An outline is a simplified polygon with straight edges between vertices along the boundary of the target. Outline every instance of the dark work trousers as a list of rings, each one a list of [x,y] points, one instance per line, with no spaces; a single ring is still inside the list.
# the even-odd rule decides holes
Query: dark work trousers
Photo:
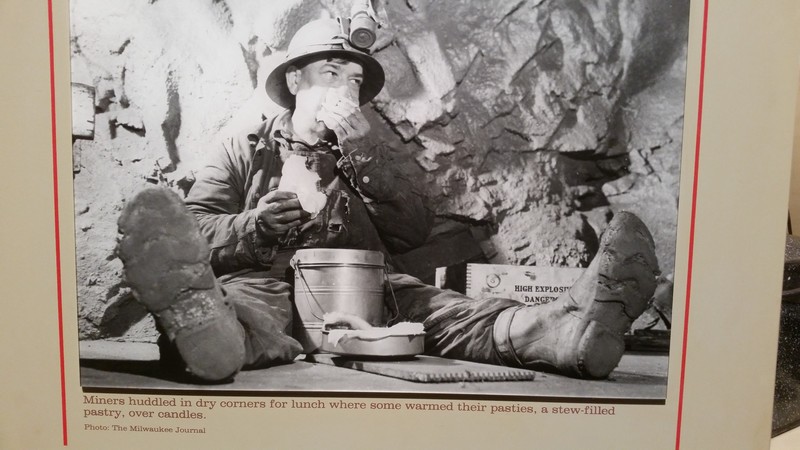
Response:
[[[385,287],[385,301],[389,310],[393,310],[395,298],[398,311],[396,321],[407,321],[423,323],[425,330],[425,354],[492,364],[503,364],[495,350],[493,331],[495,321],[502,311],[519,306],[518,302],[506,299],[492,299],[476,300],[450,290],[444,290],[428,285],[409,275],[392,273],[388,275]],[[269,276],[267,272],[243,271],[218,278],[226,297],[234,305],[238,320],[244,332],[246,355],[244,369],[254,369],[292,361],[302,350],[300,343],[291,336],[293,318],[292,297],[293,288],[291,284]]]

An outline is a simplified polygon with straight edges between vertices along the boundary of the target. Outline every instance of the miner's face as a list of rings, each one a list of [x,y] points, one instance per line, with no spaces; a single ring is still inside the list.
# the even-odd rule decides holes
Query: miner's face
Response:
[[[289,67],[286,73],[287,85],[291,93],[295,95],[295,112],[315,116],[330,90],[343,97],[359,105],[359,94],[364,75],[362,66],[358,63],[343,58],[326,58],[310,62],[301,67],[293,66]]]

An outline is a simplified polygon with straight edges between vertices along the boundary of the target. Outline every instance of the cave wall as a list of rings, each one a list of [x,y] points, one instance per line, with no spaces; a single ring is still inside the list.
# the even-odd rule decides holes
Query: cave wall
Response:
[[[662,272],[672,274],[674,263],[685,80],[688,0],[501,0],[496,2],[457,0],[373,1],[383,24],[374,51],[388,74],[385,88],[365,109],[376,139],[390,144],[397,171],[420,182],[437,214],[439,225],[460,224],[487,228],[492,263],[583,266],[592,258],[600,232],[617,210],[636,212],[653,231]],[[166,185],[184,196],[205,156],[220,138],[280,111],[268,98],[262,86],[271,68],[282,61],[292,34],[308,20],[349,12],[349,2],[330,0],[150,0],[146,2],[71,0],[72,81],[95,88],[95,138],[75,141],[76,172],[74,176],[80,334],[82,338],[117,337],[152,339],[154,327],[121,279],[121,262],[114,256],[117,217],[126,200],[148,183]]]

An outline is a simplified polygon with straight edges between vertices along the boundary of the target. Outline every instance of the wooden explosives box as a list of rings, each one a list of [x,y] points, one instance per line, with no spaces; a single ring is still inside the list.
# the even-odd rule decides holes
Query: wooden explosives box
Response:
[[[507,298],[531,305],[548,303],[557,299],[561,293],[565,292],[578,279],[585,269],[579,268],[524,266],[485,264],[466,264],[466,295],[475,298],[487,298],[494,297]]]
[[[468,263],[436,268],[436,287],[455,290],[476,299],[495,298],[508,298],[527,305],[542,305],[556,300],[563,292],[567,291],[584,272],[585,268],[549,267]],[[668,353],[670,342],[672,292],[672,281],[666,278],[660,278],[658,287],[646,310],[632,325],[631,329],[625,336],[627,350],[662,353]]]

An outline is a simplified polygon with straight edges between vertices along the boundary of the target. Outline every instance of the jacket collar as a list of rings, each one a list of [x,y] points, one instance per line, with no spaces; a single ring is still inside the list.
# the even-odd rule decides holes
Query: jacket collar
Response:
[[[295,138],[292,128],[291,121],[291,111],[287,111],[277,117],[274,123],[272,134],[272,138],[283,148],[290,150],[323,151],[329,151],[333,145],[332,143],[321,139],[312,144],[310,144],[302,140]]]
[[[278,148],[292,151],[296,150],[329,151],[336,146],[332,143],[324,140],[320,140],[313,144],[309,144],[304,141],[294,138],[291,125],[291,110],[286,110],[277,116],[272,120],[266,120],[252,133],[248,134],[248,139],[256,152],[262,151],[269,146],[270,141],[278,144]]]

